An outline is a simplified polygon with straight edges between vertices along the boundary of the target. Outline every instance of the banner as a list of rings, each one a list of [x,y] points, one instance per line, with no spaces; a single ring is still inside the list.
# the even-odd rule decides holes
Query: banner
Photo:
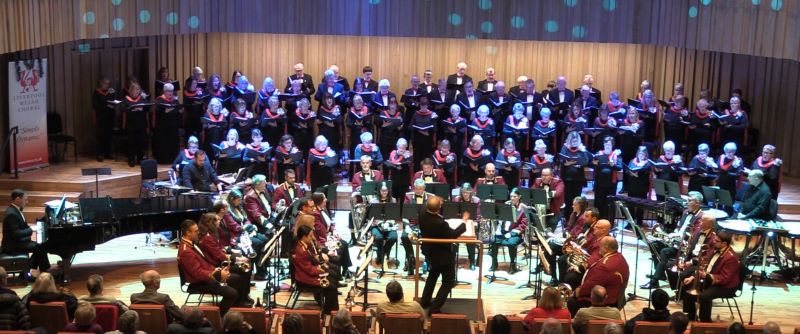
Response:
[[[46,80],[47,58],[9,62],[9,130],[18,127],[17,142],[17,158],[20,171],[47,166],[48,162],[47,115],[47,89]],[[10,170],[14,172],[14,149],[12,141],[10,145]]]

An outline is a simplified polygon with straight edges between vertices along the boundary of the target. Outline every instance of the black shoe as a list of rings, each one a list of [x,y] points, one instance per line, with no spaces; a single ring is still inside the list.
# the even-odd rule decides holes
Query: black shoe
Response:
[[[650,289],[659,288],[659,284],[656,282],[651,281],[647,283],[640,286],[641,289]]]
[[[651,279],[653,278],[653,275],[652,274],[648,274],[647,273],[646,278]]]
[[[128,165],[129,167],[133,167],[137,164],[133,161],[128,161]]]
[[[255,282],[250,282],[249,285],[251,287],[255,287],[256,286]]]
[[[470,263],[469,265],[469,269],[472,271],[474,271],[476,269],[476,265],[474,263]]]
[[[103,156],[99,156],[99,154],[96,158],[97,162],[102,162],[104,161],[104,157]]]
[[[258,281],[265,281],[267,279],[265,275],[266,274],[256,274],[253,276],[253,280]]]
[[[343,282],[339,282],[338,284],[337,282],[337,287],[339,288],[346,287],[349,285]]]
[[[513,274],[512,275],[518,272],[519,272],[519,270],[517,266],[515,265],[517,264],[512,264],[510,269],[509,274]]]
[[[558,280],[554,279],[552,279],[546,284],[552,287],[557,287],[559,284]]]
[[[347,270],[342,276],[346,279],[352,279],[353,275],[353,272],[349,270]]]

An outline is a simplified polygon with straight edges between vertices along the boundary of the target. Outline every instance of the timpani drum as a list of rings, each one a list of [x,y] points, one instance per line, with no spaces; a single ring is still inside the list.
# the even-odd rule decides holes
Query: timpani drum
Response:
[[[753,252],[760,246],[762,237],[760,233],[753,233],[752,224],[751,220],[729,219],[728,220],[718,221],[717,224],[720,230],[726,231],[732,234],[732,242],[731,247],[740,257],[746,249],[748,254]]]
[[[711,208],[704,210],[704,212],[709,213],[714,215],[717,221],[724,220],[728,218],[729,217],[728,213],[722,210]]]
[[[785,255],[787,260],[795,262],[800,262],[800,222],[783,222],[783,227],[787,229],[787,233],[778,235],[778,243],[781,250]]]

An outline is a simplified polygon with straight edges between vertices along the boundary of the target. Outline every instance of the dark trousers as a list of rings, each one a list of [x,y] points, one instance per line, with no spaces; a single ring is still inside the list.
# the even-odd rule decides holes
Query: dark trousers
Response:
[[[687,314],[690,321],[698,320],[702,322],[711,322],[711,318],[712,300],[719,298],[730,298],[734,296],[737,289],[733,288],[727,288],[716,286],[711,286],[704,289],[700,295],[696,296],[690,295],[684,292],[683,299],[683,312]],[[695,316],[696,308],[696,302],[699,296],[699,320]]]
[[[548,242],[553,254],[545,254],[546,258],[546,261],[548,261],[551,272],[552,279],[558,281],[558,279],[563,277],[563,274],[561,266],[557,266],[557,261],[563,254],[563,246],[555,243],[551,241]],[[565,267],[563,271],[567,270]]]
[[[223,286],[216,282],[193,283],[192,287],[197,289],[197,291],[205,293],[218,295],[222,297],[222,299],[219,303],[220,311],[223,315],[240,300],[240,289],[235,288],[233,284],[239,281],[243,281],[239,275],[232,273],[228,280],[228,285]],[[249,290],[249,286],[247,286],[247,290],[244,292],[246,297]]]
[[[603,185],[603,186],[595,184],[594,191],[594,205],[599,211],[601,219],[608,219],[612,221],[614,220],[610,218],[610,216],[607,196],[615,195],[616,184],[610,185]]]
[[[409,239],[409,234],[404,231],[401,237],[401,245],[403,246],[405,253],[406,263],[408,275],[410,276],[414,274],[414,268],[416,263],[416,259],[415,255],[410,238]],[[418,231],[416,235],[419,235]]]
[[[384,231],[376,227],[371,228],[371,232],[374,237],[374,243],[376,246],[377,263],[382,264],[384,259],[389,257],[393,246],[394,246],[398,239],[397,232],[393,230],[391,231]]]
[[[439,311],[444,304],[448,295],[455,285],[455,264],[450,262],[442,263],[431,263],[429,260],[429,272],[420,301],[420,304],[427,309],[429,307],[431,311]],[[442,276],[442,283],[436,295],[435,299],[431,300],[433,292],[440,275]]]
[[[114,125],[114,114],[109,115],[97,115],[96,142],[96,157],[111,157],[111,151],[112,137]]]
[[[492,267],[496,268],[498,263],[497,258],[497,254],[500,246],[506,246],[508,249],[508,253],[511,266],[516,266],[517,247],[522,241],[521,236],[516,234],[512,234],[509,238],[504,238],[506,237],[500,235],[496,236],[491,246],[490,254],[492,258]]]
[[[19,244],[12,248],[4,247],[3,252],[11,254],[24,254],[31,253],[29,260],[29,269],[37,269],[40,271],[48,271],[51,266],[47,254],[46,248],[44,244],[38,244],[32,241],[24,244]]]
[[[677,255],[678,250],[672,247],[664,247],[659,253],[661,261],[659,261],[655,268],[653,276],[651,280],[651,284],[657,284],[659,280],[663,280],[667,278],[666,270],[669,270],[674,262],[674,260]]]
[[[136,163],[140,162],[144,157],[146,146],[147,135],[144,129],[140,130],[130,129],[130,127],[127,131],[128,149],[128,159],[129,163]]]
[[[564,198],[567,204],[564,208],[564,216],[569,217],[572,211],[572,206],[571,204],[574,198],[581,195],[583,186],[586,181],[573,180],[569,181],[565,181]]]

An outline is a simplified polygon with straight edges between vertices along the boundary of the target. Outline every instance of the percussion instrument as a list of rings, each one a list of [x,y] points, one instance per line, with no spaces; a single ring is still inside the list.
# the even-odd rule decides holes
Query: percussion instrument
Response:
[[[729,217],[728,213],[722,210],[711,208],[709,208],[704,210],[705,213],[713,214],[718,221],[727,219]]]
[[[740,256],[751,253],[759,247],[762,241],[762,235],[759,233],[754,233],[753,220],[729,219],[722,221],[718,221],[717,224],[720,230],[726,231],[732,234],[732,241],[731,248]]]
[[[778,235],[778,244],[780,249],[784,254],[786,259],[795,262],[800,262],[800,223],[796,222],[788,223],[786,221],[783,225],[787,232]]]

